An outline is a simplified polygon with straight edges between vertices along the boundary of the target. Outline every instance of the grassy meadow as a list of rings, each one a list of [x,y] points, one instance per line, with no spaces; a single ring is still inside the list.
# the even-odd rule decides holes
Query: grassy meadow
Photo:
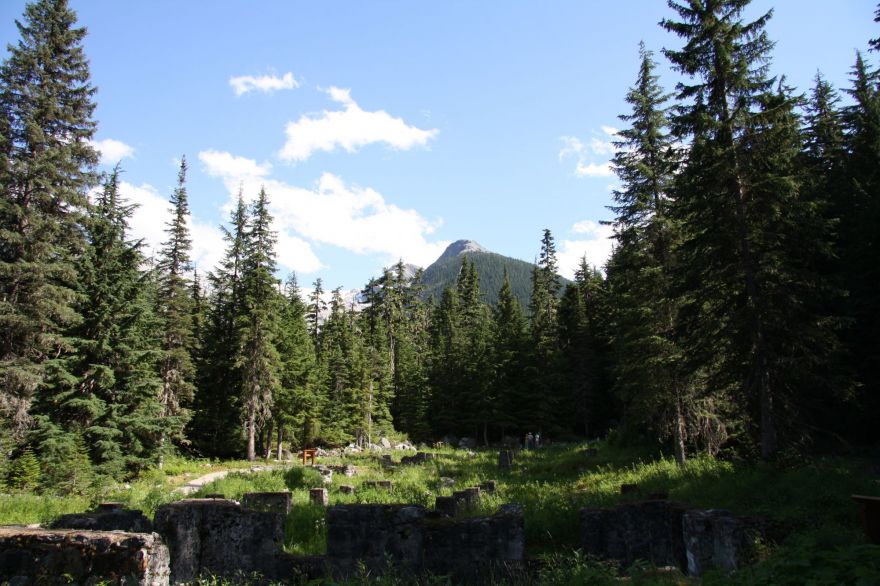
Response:
[[[512,469],[504,472],[497,467],[498,450],[425,449],[436,454],[434,461],[403,466],[396,463],[407,452],[392,452],[395,465],[389,469],[378,452],[319,458],[319,463],[329,465],[352,464],[359,472],[351,478],[336,472],[329,488],[330,505],[349,503],[412,503],[432,507],[435,497],[494,479],[498,485],[495,494],[483,494],[480,503],[463,513],[472,516],[491,514],[502,504],[515,501],[525,507],[526,556],[544,560],[537,581],[546,584],[602,584],[619,583],[618,568],[579,555],[579,509],[637,500],[650,493],[666,492],[670,499],[705,508],[726,508],[738,514],[764,517],[770,530],[767,541],[757,553],[758,563],[731,576],[707,575],[700,581],[638,564],[627,572],[626,580],[639,584],[669,583],[686,584],[880,584],[880,546],[865,545],[851,494],[880,494],[870,459],[853,456],[817,458],[784,467],[722,460],[705,456],[693,457],[681,468],[668,456],[601,443],[547,446],[539,450],[518,452]],[[285,550],[298,554],[322,554],[325,548],[324,508],[309,504],[308,489],[325,485],[317,470],[294,463],[265,472],[249,473],[250,462],[212,462],[174,458],[161,470],[151,470],[129,485],[108,487],[91,496],[63,497],[22,494],[0,495],[0,524],[46,523],[63,513],[84,511],[99,500],[118,500],[151,516],[159,505],[184,497],[173,490],[191,479],[216,470],[234,470],[228,476],[204,486],[194,497],[217,493],[239,500],[246,492],[291,490],[294,505],[285,526]],[[362,486],[366,481],[391,479],[392,491]],[[639,493],[621,495],[621,484],[638,484]],[[354,494],[343,494],[338,487],[345,484],[355,487]],[[389,576],[379,582],[400,583],[405,578]],[[362,582],[374,582],[379,579],[363,576]]]

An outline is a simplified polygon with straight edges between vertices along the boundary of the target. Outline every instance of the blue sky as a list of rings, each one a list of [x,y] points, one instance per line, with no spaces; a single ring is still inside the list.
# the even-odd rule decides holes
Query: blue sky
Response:
[[[664,1],[440,1],[304,2],[176,1],[122,2],[70,0],[89,32],[85,44],[97,93],[98,143],[108,163],[122,161],[125,196],[142,205],[132,228],[149,243],[159,243],[180,155],[189,161],[188,189],[193,216],[194,252],[200,271],[208,271],[223,252],[219,229],[240,186],[250,200],[264,184],[272,202],[279,238],[280,272],[295,270],[304,289],[320,276],[328,287],[357,288],[399,258],[425,267],[453,240],[467,238],[505,255],[533,261],[544,228],[552,229],[564,274],[569,275],[580,255],[600,265],[611,247],[600,221],[609,218],[610,190],[617,180],[608,173],[610,131],[621,126],[616,116],[627,111],[623,98],[637,74],[639,40],[656,52],[662,84],[671,91],[677,80],[660,54],[661,47],[680,48],[680,40],[658,27],[658,20],[675,17]],[[838,88],[846,87],[855,55],[880,29],[872,20],[876,3],[868,0],[755,0],[747,14],[753,17],[776,5],[767,31],[776,44],[771,71],[806,92],[818,70]],[[25,1],[5,0],[0,5],[0,39],[6,44],[19,39],[13,21],[21,16]]]

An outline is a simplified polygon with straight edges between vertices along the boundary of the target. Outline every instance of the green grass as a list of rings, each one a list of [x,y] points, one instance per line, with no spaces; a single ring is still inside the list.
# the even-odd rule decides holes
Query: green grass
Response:
[[[89,498],[75,496],[67,497],[51,497],[29,494],[14,494],[12,495],[0,495],[0,525],[11,525],[46,524],[64,514],[81,512],[89,508]]]
[[[330,505],[358,503],[406,503],[433,507],[434,499],[490,479],[498,483],[495,495],[484,494],[479,504],[462,514],[469,516],[493,514],[503,503],[516,502],[524,506],[527,555],[547,560],[537,576],[522,579],[543,584],[619,584],[618,569],[576,553],[579,543],[579,508],[605,507],[642,498],[649,493],[666,492],[671,499],[699,508],[725,508],[737,514],[763,517],[770,528],[769,540],[759,553],[760,562],[732,576],[708,575],[702,583],[758,585],[816,583],[880,584],[880,547],[864,545],[855,505],[849,494],[880,494],[880,486],[871,477],[867,459],[820,457],[782,467],[763,464],[724,461],[705,456],[693,457],[681,468],[671,458],[648,451],[601,444],[551,445],[538,451],[517,453],[512,471],[498,470],[496,449],[469,452],[447,448],[432,449],[436,459],[423,464],[386,468],[378,454],[363,453],[319,460],[323,465],[352,464],[358,468],[358,475],[348,478],[336,472],[329,488]],[[170,459],[163,470],[150,470],[128,488],[116,487],[90,499],[82,497],[59,498],[30,495],[0,495],[0,524],[46,523],[63,513],[87,510],[95,500],[118,500],[151,516],[160,504],[184,497],[172,490],[191,477],[215,470],[251,467],[252,463],[238,461],[229,463]],[[325,508],[309,504],[309,488],[324,486],[318,471],[295,463],[289,468],[257,473],[233,473],[206,486],[193,496],[219,493],[239,501],[246,492],[291,490],[293,509],[285,521],[285,551],[312,556],[326,551]],[[674,572],[661,572],[646,566],[630,568],[628,580],[636,584],[699,584]],[[362,486],[370,480],[392,480],[392,491]],[[638,484],[639,494],[620,495],[621,484]],[[404,584],[407,580],[392,576],[379,583]],[[343,494],[338,487],[343,484],[354,486],[354,494]],[[348,583],[375,583],[375,578],[363,577]],[[442,477],[454,479],[453,487],[440,483]],[[406,454],[394,453],[395,460]]]

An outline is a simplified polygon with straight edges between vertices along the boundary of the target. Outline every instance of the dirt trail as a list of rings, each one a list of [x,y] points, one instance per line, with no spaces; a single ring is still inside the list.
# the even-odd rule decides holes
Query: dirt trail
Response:
[[[185,484],[175,489],[174,492],[185,495],[189,495],[196,492],[206,485],[212,482],[223,478],[232,472],[249,473],[269,471],[278,468],[277,466],[254,466],[250,468],[214,471],[189,481]]]

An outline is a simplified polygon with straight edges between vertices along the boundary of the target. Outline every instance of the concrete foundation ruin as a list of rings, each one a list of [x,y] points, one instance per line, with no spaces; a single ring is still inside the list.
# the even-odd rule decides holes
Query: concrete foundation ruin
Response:
[[[525,572],[523,508],[506,504],[494,515],[461,519],[419,506],[400,504],[360,504],[332,506],[326,511],[327,543],[325,556],[296,556],[283,552],[285,510],[289,505],[289,493],[248,494],[243,500],[248,506],[226,499],[187,499],[159,507],[152,523],[137,511],[126,511],[109,503],[89,513],[60,517],[53,530],[0,526],[0,582],[24,586],[43,584],[132,584],[155,586],[190,583],[201,576],[233,577],[258,574],[268,581],[293,582],[323,577],[348,578],[365,571],[377,576],[393,568],[394,573],[447,575],[457,582],[479,583]],[[718,510],[694,510],[673,502],[658,500],[581,511],[581,540],[584,553],[620,561],[623,567],[641,559],[662,566],[675,566],[697,577],[713,566],[731,572],[748,562],[761,533],[758,522]],[[458,507],[455,497],[438,497],[438,506],[444,503]]]
[[[730,572],[740,568],[749,558],[762,534],[760,523],[754,519],[735,516],[724,510],[692,510],[682,504],[663,500],[650,500],[645,502],[623,504],[607,509],[586,508],[581,510],[581,543],[584,552],[601,558],[619,561],[624,568],[637,560],[644,560],[659,566],[675,566],[693,576],[699,576],[712,566]]]
[[[89,586],[100,584],[112,585],[165,586],[169,584],[170,566],[169,550],[157,534],[77,530],[49,530],[7,526],[0,528],[0,582],[22,586],[48,586],[74,584]]]

